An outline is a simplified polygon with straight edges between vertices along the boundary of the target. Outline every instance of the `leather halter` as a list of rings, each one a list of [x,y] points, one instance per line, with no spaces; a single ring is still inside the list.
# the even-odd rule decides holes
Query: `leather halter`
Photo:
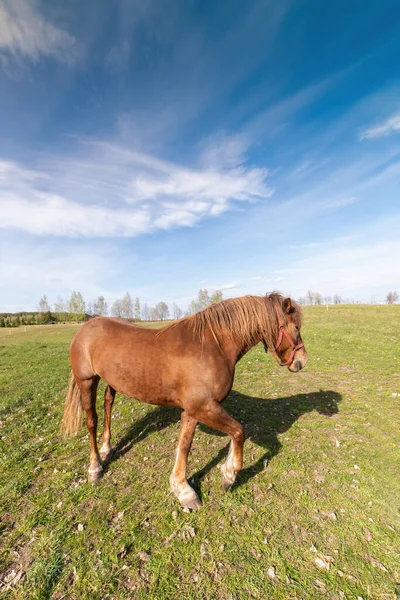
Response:
[[[275,345],[275,350],[274,357],[277,361],[280,366],[290,366],[293,362],[296,351],[304,347],[304,342],[300,342],[299,344],[296,344],[288,332],[285,324],[282,320],[278,310],[276,306],[274,306],[277,316],[279,327],[279,333],[277,341]],[[292,349],[291,354],[289,358],[286,362],[282,362],[280,358],[278,357],[277,352],[283,340],[285,336]]]

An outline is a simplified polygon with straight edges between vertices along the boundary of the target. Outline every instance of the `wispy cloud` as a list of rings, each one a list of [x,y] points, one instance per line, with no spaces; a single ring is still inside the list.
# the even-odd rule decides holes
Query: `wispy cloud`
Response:
[[[286,278],[280,275],[276,277],[258,276],[256,276],[252,277],[250,281],[259,281],[263,283],[264,284],[272,284],[279,283],[286,280]],[[284,273],[284,271],[273,271],[274,274],[280,273]]]
[[[57,296],[69,297],[73,289],[82,291],[87,301],[101,294],[110,298],[110,291],[104,282],[110,272],[121,276],[125,267],[122,256],[116,256],[114,244],[105,242],[68,240],[60,244],[57,240],[46,240],[46,242],[23,236],[6,235],[1,235],[0,246],[0,255],[8,259],[1,261],[2,296],[1,301],[2,310],[12,311],[25,310],[35,310],[40,296],[44,293],[48,296],[50,303],[54,302]]]
[[[301,203],[302,211],[298,218],[315,218],[316,211],[323,212],[327,210],[345,208],[356,203],[365,201],[370,197],[371,193],[382,192],[383,187],[397,185],[400,168],[398,148],[388,148],[378,154],[355,155],[349,152],[345,152],[334,161],[330,161],[329,165],[322,162],[319,168],[303,181],[298,193],[292,196],[288,195],[284,202],[279,205],[282,210],[286,210]],[[279,189],[279,181],[276,188]]]
[[[3,0],[0,4],[0,60],[6,65],[11,57],[18,60],[25,59],[36,63],[42,56],[52,57],[63,63],[69,63],[74,61],[77,55],[76,38],[66,31],[53,24],[42,15],[35,0]]]
[[[400,279],[397,273],[397,260],[400,250],[400,243],[396,241],[377,243],[360,243],[349,248],[338,245],[335,249],[321,253],[317,253],[304,260],[299,261],[297,273],[292,274],[291,281],[294,285],[299,278],[298,284],[301,285],[301,280],[306,280],[311,286],[325,295],[331,295],[337,292],[349,298],[365,297],[368,291],[372,294],[386,286],[388,290],[399,286]]]
[[[346,197],[347,196],[329,200],[323,207],[327,209],[332,208],[342,208],[355,203],[359,201],[359,198],[355,196],[350,196]]]
[[[239,282],[234,282],[230,283],[211,286],[208,286],[208,289],[213,290],[228,290],[237,288],[239,286]]]
[[[313,103],[322,97],[336,84],[345,78],[353,68],[353,65],[343,70],[335,73],[302,88],[296,92],[284,98],[262,110],[246,124],[243,131],[247,135],[249,139],[255,140],[272,136],[286,126],[299,113],[305,109],[310,107]]]
[[[308,170],[312,164],[312,161],[308,160],[307,160],[305,161],[304,161],[297,167],[291,172],[291,176],[295,177],[308,171]]]
[[[311,250],[313,249],[327,247],[325,246],[331,247],[338,244],[343,244],[352,242],[360,236],[354,235],[352,236],[345,236],[334,239],[328,239],[324,241],[312,242],[302,243],[304,244],[292,245],[289,247],[292,249],[307,250]]]
[[[2,198],[2,220],[1,227],[5,229],[17,229],[38,235],[102,237],[115,236],[125,237],[137,235],[150,229],[150,221],[149,214],[144,210],[137,210],[133,211],[121,210],[115,211],[98,206],[87,206],[67,200],[57,195],[35,192],[29,200],[11,195]]]
[[[250,142],[246,135],[240,134],[228,135],[221,131],[201,143],[202,153],[200,160],[201,164],[207,168],[232,168],[246,163],[246,153],[250,146]]]
[[[292,293],[297,297],[305,295],[307,289],[318,291],[324,296],[332,296],[337,292],[343,299],[384,300],[387,290],[400,288],[400,276],[397,266],[400,249],[397,233],[400,222],[400,213],[396,212],[389,217],[384,217],[366,225],[365,223],[354,227],[352,236],[333,237],[317,246],[311,243],[300,248],[301,252],[295,254],[291,264],[275,271],[277,275],[285,276],[291,287],[285,291]]]
[[[200,169],[190,169],[149,155],[106,143],[88,142],[81,145],[77,156],[42,157],[38,170],[28,169],[9,161],[0,164],[0,190],[2,205],[2,216],[0,227],[4,229],[17,229],[38,235],[102,237],[112,236],[132,237],[142,233],[181,226],[191,226],[205,217],[214,217],[228,210],[232,201],[255,201],[268,198],[273,192],[267,183],[267,169],[237,167],[223,170],[219,166]]]
[[[391,134],[391,133],[400,132],[400,114],[396,114],[388,119],[384,122],[380,124],[366,130],[362,133],[360,139],[367,139],[376,138]]]

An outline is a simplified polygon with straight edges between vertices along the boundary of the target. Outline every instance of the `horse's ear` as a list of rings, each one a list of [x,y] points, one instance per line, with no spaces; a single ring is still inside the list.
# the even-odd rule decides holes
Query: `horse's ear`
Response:
[[[292,303],[290,298],[284,298],[282,304],[283,312],[287,314],[289,314],[292,310]]]

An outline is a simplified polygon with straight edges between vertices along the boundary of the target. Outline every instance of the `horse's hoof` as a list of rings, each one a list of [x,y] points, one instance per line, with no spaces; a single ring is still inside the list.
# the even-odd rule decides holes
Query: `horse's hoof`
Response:
[[[100,466],[100,468],[93,469],[89,469],[88,474],[88,482],[91,483],[97,483],[101,478],[103,474],[103,470]]]
[[[113,452],[112,448],[110,448],[106,450],[100,450],[100,452],[99,453],[102,461],[105,462],[110,459],[113,453]]]
[[[197,495],[196,496],[196,497],[189,499],[191,500],[186,500],[182,505],[182,509],[185,511],[192,511],[199,510],[202,506],[201,502]]]
[[[223,478],[222,481],[222,485],[225,492],[229,491],[231,488],[233,484],[233,482],[226,480],[228,479]]]
[[[202,505],[200,500],[195,491],[186,483],[185,487],[180,489],[171,477],[171,491],[176,495],[181,506],[184,511],[188,512],[200,509]]]

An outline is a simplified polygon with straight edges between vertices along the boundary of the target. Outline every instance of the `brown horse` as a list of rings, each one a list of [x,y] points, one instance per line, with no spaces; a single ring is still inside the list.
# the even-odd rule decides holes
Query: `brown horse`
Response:
[[[224,488],[230,488],[242,466],[244,437],[243,427],[225,411],[221,404],[232,388],[236,362],[257,343],[263,342],[266,350],[270,350],[280,364],[297,373],[307,363],[307,354],[300,336],[301,311],[296,303],[275,293],[263,297],[249,296],[225,300],[211,306],[200,312],[157,330],[136,326],[124,320],[99,317],[93,319],[82,326],[73,339],[70,349],[72,371],[62,426],[68,434],[77,433],[81,420],[81,410],[84,409],[91,442],[90,464],[88,472],[88,481],[95,482],[100,478],[103,470],[102,461],[110,457],[110,427],[111,413],[116,391],[150,404],[176,406],[182,409],[180,434],[175,464],[170,479],[171,489],[184,508],[196,509],[201,506],[199,498],[186,480],[186,465],[196,426],[199,422],[231,436],[230,452],[221,469]],[[100,453],[97,446],[96,391],[100,377],[107,382],[104,403],[104,430]]]

